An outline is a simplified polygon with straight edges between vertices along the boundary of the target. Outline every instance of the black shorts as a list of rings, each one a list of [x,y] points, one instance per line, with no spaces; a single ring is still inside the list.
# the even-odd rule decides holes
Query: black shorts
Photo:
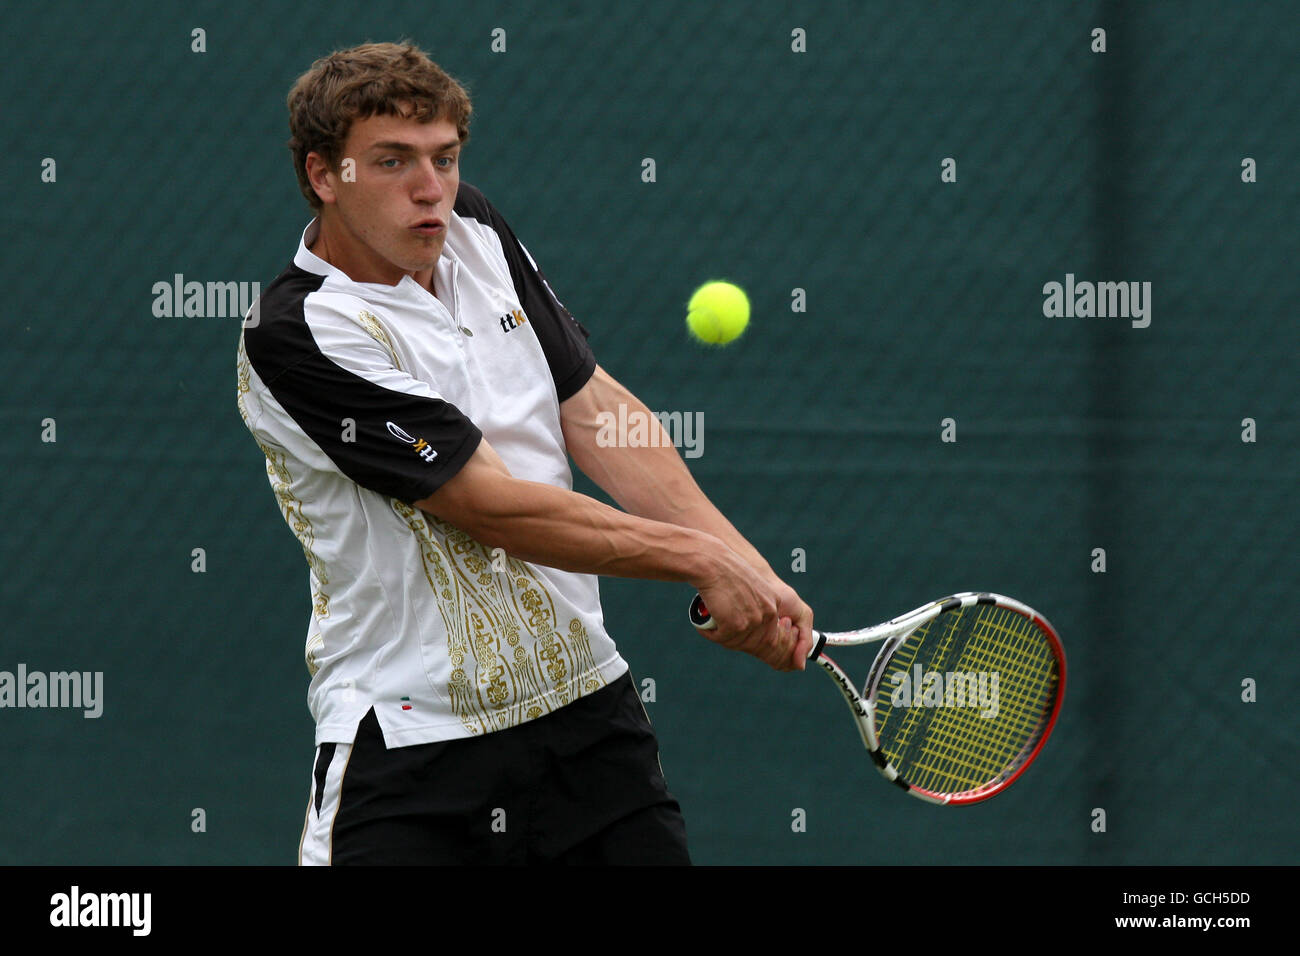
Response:
[[[464,865],[503,864],[689,864],[684,823],[677,801],[667,789],[659,762],[657,741],[631,677],[626,674],[612,684],[538,719],[484,736],[387,749],[373,710],[361,721],[353,744],[322,743],[317,749],[312,791],[299,862],[306,864]]]

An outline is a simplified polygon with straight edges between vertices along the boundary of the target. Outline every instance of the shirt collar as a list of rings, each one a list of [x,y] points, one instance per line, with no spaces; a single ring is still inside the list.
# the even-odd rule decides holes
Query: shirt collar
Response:
[[[294,264],[305,271],[319,275],[336,275],[342,278],[348,278],[342,271],[310,251],[309,247],[317,240],[320,230],[320,223],[319,218],[314,218],[303,231],[298,250],[294,258]]]

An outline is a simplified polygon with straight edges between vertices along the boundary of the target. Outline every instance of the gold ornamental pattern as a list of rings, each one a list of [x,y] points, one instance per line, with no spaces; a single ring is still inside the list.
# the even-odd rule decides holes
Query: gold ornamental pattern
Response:
[[[426,578],[436,597],[445,630],[451,671],[447,692],[453,711],[470,734],[481,734],[517,725],[548,713],[605,684],[592,655],[590,640],[583,623],[574,617],[560,628],[553,598],[532,567],[500,552],[495,560],[486,547],[459,528],[393,498],[392,505],[419,541]]]
[[[394,367],[400,371],[404,371],[396,356],[395,350],[387,333],[377,316],[367,310],[362,309],[358,314],[358,321],[371,337],[384,347],[393,363]]]
[[[313,609],[317,620],[329,617],[329,595],[324,589],[328,582],[328,574],[325,565],[314,552],[315,535],[313,526],[303,511],[303,502],[292,492],[293,480],[288,466],[287,453],[282,449],[275,449],[255,436],[254,437],[266,460],[267,476],[285,521],[301,545],[311,573]],[[253,431],[245,396],[251,391],[251,365],[247,357],[241,333],[237,356],[238,408],[246,427]],[[323,638],[318,633],[308,637],[304,653],[306,665],[311,677],[317,672],[316,653],[323,645]]]

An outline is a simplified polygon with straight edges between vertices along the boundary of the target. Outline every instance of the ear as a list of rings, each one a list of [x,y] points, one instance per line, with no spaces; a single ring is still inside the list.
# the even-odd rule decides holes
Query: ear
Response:
[[[319,153],[313,151],[308,153],[305,162],[305,169],[309,181],[317,195],[324,204],[334,204],[337,200],[336,189],[338,181],[338,177],[325,160]]]

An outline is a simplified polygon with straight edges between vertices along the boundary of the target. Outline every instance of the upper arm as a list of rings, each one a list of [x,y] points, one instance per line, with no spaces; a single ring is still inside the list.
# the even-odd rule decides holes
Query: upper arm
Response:
[[[699,492],[678,452],[658,419],[633,393],[598,366],[589,381],[580,391],[561,405],[561,428],[568,451],[578,468],[630,513],[666,521],[681,502],[691,500]],[[621,428],[625,423],[634,428],[644,427],[641,438],[633,440],[631,435],[610,435],[610,427]]]
[[[297,313],[245,329],[245,349],[256,379],[249,382],[260,398],[259,414],[249,426],[315,468],[334,470],[370,490],[408,502],[424,498],[451,478],[471,457],[481,438],[481,432],[456,406],[444,399],[433,386],[403,371],[382,339],[367,331],[357,314],[366,304],[345,296],[312,296]]]
[[[496,506],[502,505],[509,494],[509,486],[514,480],[503,460],[487,441],[479,442],[473,453],[461,468],[429,496],[414,502],[415,506],[468,532],[473,536],[479,537],[482,519],[490,515]]]
[[[614,379],[600,366],[596,365],[592,374],[582,388],[569,398],[561,402],[560,409],[562,433],[569,453],[583,471],[587,472],[586,462],[598,449],[598,439],[604,419],[603,413],[617,414],[618,403],[636,405],[640,404],[628,390]]]
[[[597,365],[588,381],[577,392],[560,402],[561,422],[563,426],[575,426],[594,420],[601,408],[602,398],[611,379],[601,366]]]

